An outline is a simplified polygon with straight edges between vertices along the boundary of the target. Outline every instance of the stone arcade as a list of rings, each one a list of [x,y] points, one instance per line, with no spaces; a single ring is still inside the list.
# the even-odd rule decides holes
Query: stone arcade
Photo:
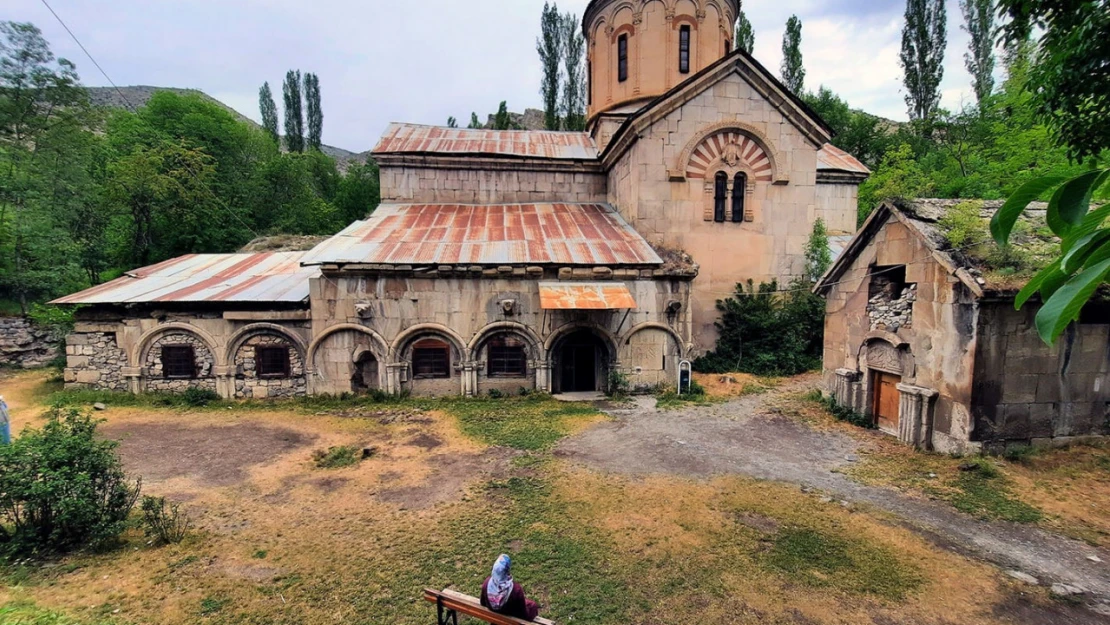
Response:
[[[856,159],[832,146],[829,126],[747,53],[729,50],[739,0],[592,0],[584,16],[589,72],[588,132],[493,131],[392,124],[372,153],[381,170],[382,206],[310,252],[189,256],[164,262],[57,302],[85,305],[67,347],[67,385],[140,391],[209,388],[228,398],[381,391],[468,395],[536,389],[555,392],[604,390],[610,371],[623,371],[638,388],[673,382],[679,362],[714,346],[717,301],[744,279],[787,281],[803,273],[806,238],[819,216],[836,235],[854,231],[858,185],[869,173]]]

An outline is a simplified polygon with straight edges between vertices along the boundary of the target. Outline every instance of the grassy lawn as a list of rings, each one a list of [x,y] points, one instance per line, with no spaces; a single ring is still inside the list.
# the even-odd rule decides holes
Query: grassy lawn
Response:
[[[1014,586],[993,569],[939,549],[884,516],[846,508],[790,486],[730,476],[698,481],[666,476],[625,477],[594,472],[560,456],[556,441],[606,418],[587,406],[564,404],[541,396],[493,400],[426,400],[384,404],[314,400],[269,404],[162,405],[149,398],[98,397],[108,403],[103,432],[122,441],[120,451],[129,470],[144,477],[144,490],[184,504],[196,521],[196,531],[182,544],[154,548],[136,527],[113,550],[0,568],[0,622],[24,625],[428,623],[435,610],[420,599],[423,587],[454,587],[474,595],[499,552],[513,555],[515,576],[559,623],[859,623],[982,624],[1011,622],[1000,609],[1012,598]],[[52,394],[42,373],[0,379],[0,391],[13,400],[16,425],[35,423],[42,404],[52,398],[82,403],[94,398]],[[369,449],[369,458],[316,465],[320,452],[344,457]]]
[[[834,420],[822,404],[799,394],[784,401],[784,411],[814,426],[839,428],[856,436],[866,436],[870,447],[861,453],[861,462],[846,473],[851,477],[866,484],[893,486],[911,494],[947,502],[960,511],[983,519],[1032,524],[1099,546],[1110,546],[1110,465],[1110,445],[1079,445],[1064,449],[1045,450],[1003,457],[960,457],[915,451],[883,434],[865,431]]]

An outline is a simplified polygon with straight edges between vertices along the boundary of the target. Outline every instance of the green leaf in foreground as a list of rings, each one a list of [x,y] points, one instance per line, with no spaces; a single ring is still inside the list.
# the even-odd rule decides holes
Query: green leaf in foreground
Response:
[[[1110,260],[1106,260],[1087,269],[1069,281],[1052,295],[1037,314],[1036,321],[1038,332],[1043,340],[1047,343],[1053,342],[1071,322],[1077,318],[1081,309],[1110,273]]]
[[[1105,181],[1108,170],[1092,170],[1071,179],[1062,184],[1054,194],[1049,204],[1046,217],[1049,227],[1057,234],[1063,237],[1074,227],[1080,225],[1084,217],[1089,211],[1092,192]]]
[[[1031,180],[1018,188],[995,214],[991,221],[991,232],[996,242],[1001,245],[1007,242],[1017,220],[1028,205],[1039,198],[1046,192],[1064,182],[1067,178],[1063,176],[1045,176]]]
[[[1045,283],[1051,279],[1062,281],[1066,279],[1066,275],[1060,271],[1061,260],[1057,259],[1051,264],[1047,266],[1036,274],[1025,286],[1018,294],[1015,299],[1015,309],[1020,310],[1029,299],[1040,290]]]

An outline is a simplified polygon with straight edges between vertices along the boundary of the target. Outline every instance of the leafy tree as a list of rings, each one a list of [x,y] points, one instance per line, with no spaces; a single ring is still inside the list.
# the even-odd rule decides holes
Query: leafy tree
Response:
[[[750,54],[754,51],[754,28],[743,10],[741,10],[737,20],[735,36],[735,48],[741,49]]]
[[[1015,298],[1018,309],[1038,293],[1044,302],[1036,316],[1037,332],[1046,343],[1054,342],[1079,315],[1086,304],[1110,278],[1110,228],[1106,224],[1110,203],[1091,210],[1091,200],[1105,191],[1110,172],[1105,163],[1105,151],[1110,148],[1110,73],[1106,67],[1110,54],[1110,14],[1105,0],[1068,0],[1064,2],[1046,2],[1042,0],[1001,0],[1000,5],[1012,20],[1004,27],[1008,43],[1024,43],[1035,26],[1045,30],[1029,71],[1028,84],[1039,115],[1052,129],[1058,141],[1066,147],[1070,156],[1076,160],[1091,159],[1091,168],[1076,176],[1048,175],[1031,180],[1013,193],[991,221],[991,233],[1001,246],[1008,241],[1022,212],[1030,202],[1050,193],[1046,217],[1048,226],[1061,240],[1061,255],[1036,275]]]
[[[907,0],[900,58],[904,73],[904,83],[907,93],[905,97],[911,120],[920,123],[923,129],[935,118],[940,99],[939,87],[943,76],[943,61],[947,41],[946,28],[946,12],[944,0]]]
[[[804,94],[804,85],[805,73],[800,46],[802,25],[800,20],[796,15],[792,15],[787,22],[782,46],[783,58],[781,69],[781,75],[784,83],[789,90],[796,94]]]
[[[364,163],[354,163],[349,166],[346,174],[340,182],[335,202],[336,209],[343,226],[358,220],[366,219],[380,203],[380,186],[379,169],[377,165],[371,158]]]
[[[304,121],[302,110],[301,79],[301,71],[288,70],[283,87],[283,93],[285,117],[284,125],[286,148],[291,152],[303,152],[305,148]]]
[[[977,101],[981,107],[993,92],[994,84],[993,71],[995,66],[994,45],[994,17],[995,9],[993,0],[961,0],[960,4],[965,22],[963,29],[970,34],[969,48],[965,55],[965,65],[972,78]]]
[[[115,450],[117,443],[96,436],[97,423],[88,414],[54,407],[47,416],[47,421],[41,430],[27,429],[8,446],[0,446],[0,550],[10,556],[63,552],[89,545],[96,546],[115,539],[125,529],[128,516],[139,494],[140,484],[127,479]]]
[[[480,129],[484,128],[484,124],[480,121],[476,113],[477,112],[472,112],[471,118],[470,122],[468,126],[469,129]]]
[[[884,200],[903,198],[907,199],[928,196],[935,187],[921,166],[911,146],[907,144],[901,144],[887,152],[883,158],[878,169],[859,188],[859,212],[858,219],[861,224],[875,207]]]
[[[806,278],[812,283],[816,283],[832,264],[832,258],[826,226],[822,219],[818,218],[815,222],[805,250],[806,270]]]
[[[72,159],[66,156],[65,142],[81,135],[85,126],[92,121],[86,92],[80,87],[75,66],[65,59],[56,59],[38,28],[28,23],[0,22],[0,269],[0,293],[17,300],[25,313],[31,300],[51,295],[64,287],[67,268],[73,266],[66,259],[70,251],[57,239],[64,211],[57,203],[58,183],[74,173]]]
[[[318,76],[314,73],[305,73],[304,78],[304,94],[306,107],[308,132],[307,137],[307,147],[314,150],[319,151],[322,144],[322,132],[323,118],[320,89]]]
[[[746,290],[743,284],[737,284],[734,296],[717,302],[720,319],[716,324],[719,336],[715,349],[696,361],[693,366],[697,371],[719,373],[738,371],[761,375],[794,375],[820,367],[825,306],[822,298],[810,292],[808,282],[796,281],[786,293],[779,293],[777,282],[761,283],[758,288],[749,279]]]
[[[458,121],[455,117],[451,116],[452,117],[448,117],[447,123],[447,127],[450,128],[458,128]]]
[[[850,108],[849,104],[823,85],[816,94],[808,93],[801,97],[812,108],[833,128],[836,135],[834,140],[836,145],[854,156],[870,168],[875,168],[892,143],[891,132],[883,126],[879,117]]]
[[[278,127],[278,113],[269,84],[266,81],[259,91],[259,104],[263,127],[276,144],[280,146],[280,137]]]
[[[545,2],[541,18],[541,35],[537,39],[537,52],[540,58],[542,69],[541,94],[544,102],[545,128],[549,130],[560,130],[559,103],[561,76],[560,70],[563,61],[564,33],[561,18],[556,5]]]
[[[583,131],[586,127],[585,104],[586,83],[585,78],[585,39],[579,24],[579,19],[575,14],[568,12],[561,17],[564,58],[563,63],[564,74],[562,104],[561,106],[564,118],[564,129],[570,131]]]
[[[514,125],[509,112],[506,101],[502,101],[494,118],[493,129],[496,130],[506,130],[513,129]]]

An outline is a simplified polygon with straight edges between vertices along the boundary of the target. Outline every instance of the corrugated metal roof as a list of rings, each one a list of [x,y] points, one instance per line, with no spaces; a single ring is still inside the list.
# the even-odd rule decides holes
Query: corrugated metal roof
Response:
[[[871,174],[870,170],[857,159],[848,153],[827,142],[818,152],[818,159],[817,170],[822,170],[841,171],[865,174]]]
[[[386,204],[378,207],[368,220],[356,222],[337,235],[306,254],[303,262],[307,264],[339,264],[350,263],[412,265],[642,265],[662,264],[662,260],[645,240],[611,206],[604,204],[512,204],[504,205]]]
[[[412,153],[427,154],[477,154],[567,160],[596,160],[598,156],[597,146],[589,134],[582,132],[567,132],[512,130],[460,129],[409,124],[394,123],[389,126],[372,153],[376,155]]]
[[[626,285],[622,283],[561,283],[545,282],[539,284],[541,303],[541,308],[545,310],[598,310],[633,309],[637,307],[635,300]]]
[[[174,302],[230,302],[251,303],[272,302],[293,303],[306,301],[309,296],[309,279],[320,272],[317,268],[300,266],[304,252],[276,252],[272,253],[187,255],[135,270],[115,280],[54,301],[53,304],[112,304]]]

